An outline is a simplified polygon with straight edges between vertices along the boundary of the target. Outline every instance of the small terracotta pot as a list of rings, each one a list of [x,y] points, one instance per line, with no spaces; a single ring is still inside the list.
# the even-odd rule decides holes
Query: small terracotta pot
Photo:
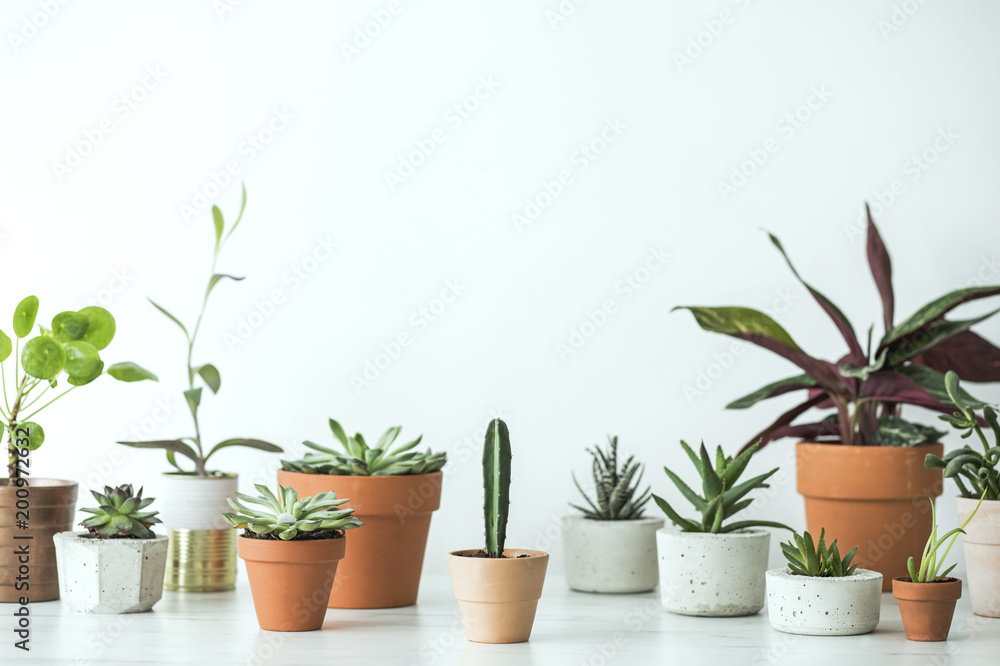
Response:
[[[947,641],[957,600],[962,596],[962,583],[960,579],[948,578],[941,582],[925,583],[914,583],[907,577],[899,577],[892,580],[893,596],[897,599],[906,637],[913,641]]]
[[[439,509],[443,474],[439,472],[425,475],[379,476],[352,476],[299,473],[279,470],[277,474],[279,485],[294,488],[301,498],[329,491],[335,492],[338,498],[350,499],[348,506],[355,509],[354,515],[364,523],[364,527],[351,534],[351,551],[340,565],[337,581],[330,596],[329,608],[386,608],[416,604],[427,538],[433,511]]]
[[[237,540],[238,554],[245,562],[259,624],[262,629],[287,632],[316,630],[322,627],[339,561],[344,557],[346,538],[297,541],[268,540],[248,538],[241,535]]]
[[[890,591],[892,578],[907,576],[906,563],[909,554],[922,552],[931,531],[931,513],[928,499],[939,496],[943,489],[942,470],[924,468],[926,454],[943,455],[943,444],[932,444],[914,447],[847,446],[837,444],[803,443],[797,445],[797,490],[804,496],[808,530],[816,537],[825,527],[828,543],[837,538],[842,553],[857,545],[859,549],[854,561],[862,568],[883,573],[883,591]]]
[[[458,602],[468,640],[481,643],[517,643],[527,641],[530,637],[538,600],[541,596],[548,559],[548,553],[531,550],[504,549],[505,558],[496,559],[472,557],[479,549],[453,551],[447,555],[455,596]]]

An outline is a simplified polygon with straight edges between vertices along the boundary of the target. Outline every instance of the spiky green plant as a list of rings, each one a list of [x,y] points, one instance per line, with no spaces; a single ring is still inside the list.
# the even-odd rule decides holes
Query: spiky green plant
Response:
[[[845,557],[841,558],[836,538],[827,549],[825,542],[825,529],[821,529],[818,546],[813,541],[811,534],[807,531],[801,536],[793,531],[793,540],[781,543],[781,549],[788,563],[788,567],[794,574],[815,577],[839,577],[850,576],[858,568],[858,564],[850,564],[858,550],[856,545]]]
[[[959,535],[966,534],[964,530],[975,516],[984,499],[985,495],[980,499],[975,508],[966,521],[960,527],[952,529],[939,539],[937,536],[938,528],[935,505],[933,499],[929,499],[932,515],[932,531],[923,551],[919,567],[916,568],[913,556],[908,558],[907,569],[912,582],[923,583],[942,581],[955,568],[956,564],[954,564],[943,572],[939,572]],[[940,559],[937,552],[950,537],[951,540]]]
[[[485,552],[490,559],[503,557],[509,508],[509,491],[511,476],[511,451],[508,427],[502,419],[493,419],[489,424],[485,437],[483,455],[485,543]]]
[[[701,520],[692,520],[681,517],[665,500],[653,493],[653,499],[675,525],[685,532],[722,533],[753,527],[773,527],[791,530],[788,526],[777,522],[758,520],[746,520],[723,524],[726,520],[753,503],[753,498],[744,497],[753,490],[768,488],[767,479],[777,472],[779,467],[741,483],[736,483],[748,464],[759,443],[755,443],[735,458],[724,454],[721,447],[717,447],[714,467],[703,441],[698,456],[685,441],[681,441],[681,445],[702,478],[703,495],[698,495],[674,472],[665,467],[665,471],[681,493],[701,514]]]
[[[296,491],[289,487],[278,486],[278,496],[263,484],[254,484],[260,495],[256,497],[237,492],[237,499],[226,498],[237,514],[227,513],[223,516],[233,527],[245,529],[262,537],[270,536],[285,540],[295,540],[300,532],[307,533],[319,530],[345,530],[359,527],[364,524],[352,515],[355,509],[335,509],[347,503],[349,499],[337,499],[336,494],[331,491],[300,499]],[[253,510],[239,501],[261,507]]]
[[[410,442],[390,451],[391,446],[401,432],[401,427],[397,426],[387,429],[372,448],[368,446],[360,432],[349,438],[340,423],[331,418],[329,424],[333,434],[343,447],[347,454],[307,441],[302,444],[318,453],[309,453],[302,459],[295,461],[281,460],[282,468],[287,471],[316,474],[367,476],[413,475],[439,472],[447,462],[447,454],[443,452],[434,453],[429,449],[425,452],[412,450],[422,441],[422,435]]]
[[[622,465],[619,473],[617,451],[618,437],[609,437],[609,444],[606,452],[595,445],[593,449],[586,449],[592,456],[592,470],[595,488],[595,497],[593,501],[580,485],[574,474],[572,476],[574,483],[588,504],[589,509],[571,503],[572,507],[582,512],[587,518],[597,520],[632,520],[642,518],[644,505],[650,500],[650,487],[635,497],[645,466],[633,461],[635,456],[630,456]]]
[[[81,508],[82,511],[93,515],[79,523],[87,529],[91,537],[104,539],[115,538],[150,539],[156,536],[150,528],[155,524],[163,522],[157,517],[158,511],[143,511],[153,502],[155,498],[142,498],[142,488],[134,494],[132,484],[124,484],[114,488],[106,485],[103,493],[91,491],[99,506],[95,508]]]

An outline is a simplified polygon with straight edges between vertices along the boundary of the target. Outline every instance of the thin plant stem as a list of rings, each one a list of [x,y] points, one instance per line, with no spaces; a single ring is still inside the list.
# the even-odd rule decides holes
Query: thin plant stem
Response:
[[[33,416],[41,411],[58,400],[62,397],[66,395],[77,387],[74,386],[54,398],[24,418],[29,419]]]

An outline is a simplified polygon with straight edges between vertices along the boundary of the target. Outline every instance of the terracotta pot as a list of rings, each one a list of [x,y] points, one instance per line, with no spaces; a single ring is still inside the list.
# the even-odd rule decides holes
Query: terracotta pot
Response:
[[[60,598],[55,547],[52,539],[56,533],[73,530],[78,484],[74,481],[33,478],[25,478],[26,486],[18,489],[9,479],[0,479],[0,544],[4,544],[0,551],[0,603],[16,602],[22,597],[28,597],[31,602],[51,601]],[[21,564],[17,551],[23,544],[28,547],[28,580],[17,581]],[[18,502],[27,500],[28,529],[17,528],[17,520],[25,517],[19,513]]]
[[[237,540],[239,557],[244,559],[259,625],[264,630],[288,632],[319,630],[324,620],[330,593],[338,567],[338,563],[344,556],[347,537],[331,539],[291,541],[256,539],[239,536]]]
[[[892,580],[893,596],[897,599],[906,637],[913,641],[947,641],[957,600],[961,597],[962,583],[960,579],[948,578],[941,582],[927,583],[914,583],[907,577],[899,577]]]
[[[965,554],[969,595],[973,612],[977,615],[996,618],[1000,618],[1000,500],[984,500],[975,516],[966,528],[966,532],[962,537]],[[979,500],[959,497],[957,501],[959,525],[964,524],[976,506]]]
[[[808,531],[816,538],[825,527],[827,544],[836,538],[842,553],[858,545],[859,550],[854,560],[859,567],[883,573],[883,591],[890,591],[892,578],[907,576],[906,561],[911,554],[922,552],[931,531],[931,513],[928,499],[939,496],[943,488],[942,470],[923,468],[926,454],[943,455],[943,446],[939,444],[910,447],[845,446],[837,444],[798,443],[797,448],[797,490],[804,496]]]
[[[504,549],[504,558],[482,558],[472,557],[479,549],[453,551],[447,555],[453,587],[468,640],[481,643],[516,643],[528,641],[531,633],[538,600],[541,596],[548,559],[548,553],[532,550]]]
[[[301,498],[333,490],[339,498],[346,498],[365,527],[351,534],[351,551],[341,564],[336,584],[330,596],[329,608],[387,608],[416,604],[426,543],[432,514],[440,505],[442,473],[378,477],[307,474],[278,470],[278,484],[295,489]]]

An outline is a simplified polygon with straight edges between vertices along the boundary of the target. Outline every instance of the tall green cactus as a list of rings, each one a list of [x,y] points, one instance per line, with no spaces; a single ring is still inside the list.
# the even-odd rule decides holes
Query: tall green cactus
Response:
[[[509,494],[511,467],[511,450],[507,425],[500,419],[495,419],[490,422],[485,437],[483,455],[484,501],[486,553],[489,558],[500,558],[503,554],[505,542],[509,508]]]

